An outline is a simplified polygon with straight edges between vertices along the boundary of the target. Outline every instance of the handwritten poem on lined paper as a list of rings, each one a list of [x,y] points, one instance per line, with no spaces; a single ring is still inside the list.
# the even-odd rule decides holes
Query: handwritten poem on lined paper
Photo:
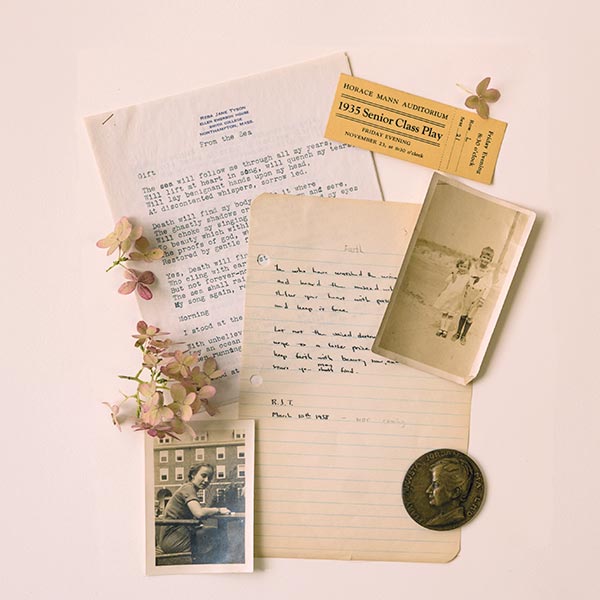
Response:
[[[419,206],[405,204],[263,195],[252,204],[241,380],[240,417],[257,419],[255,552],[260,556],[381,560],[449,561],[459,549],[459,532],[427,532],[411,521],[401,504],[401,480],[411,462],[430,448],[449,447],[467,450],[471,390],[398,364],[371,353],[370,349],[416,221]]]

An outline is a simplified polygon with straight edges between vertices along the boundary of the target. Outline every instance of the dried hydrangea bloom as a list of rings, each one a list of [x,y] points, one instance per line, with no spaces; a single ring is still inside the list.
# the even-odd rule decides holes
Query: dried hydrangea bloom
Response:
[[[130,249],[133,243],[140,238],[142,234],[142,230],[141,226],[133,227],[126,217],[122,217],[116,224],[114,230],[105,237],[97,242],[96,246],[100,248],[107,248],[107,256],[113,253],[118,249],[124,253]]]
[[[151,271],[145,271],[141,273],[132,269],[124,269],[124,277],[128,280],[119,287],[118,292],[121,294],[129,294],[136,291],[141,298],[145,300],[149,300],[154,296],[148,286],[154,283],[155,277]]]
[[[151,247],[147,238],[142,236],[135,242],[135,250],[130,253],[129,258],[132,260],[137,261],[152,262],[161,259],[164,255],[164,251],[157,247]]]

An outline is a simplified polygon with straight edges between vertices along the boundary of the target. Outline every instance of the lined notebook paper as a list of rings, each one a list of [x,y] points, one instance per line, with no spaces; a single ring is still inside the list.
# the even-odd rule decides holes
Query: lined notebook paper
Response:
[[[446,447],[467,451],[471,390],[383,358],[370,351],[417,218],[419,206],[406,204],[264,194],[252,202],[241,379],[240,418],[257,418],[255,549],[256,556],[435,562],[450,561],[460,549],[460,531],[433,532],[414,524],[402,506],[401,489],[404,474],[413,460],[430,449]]]

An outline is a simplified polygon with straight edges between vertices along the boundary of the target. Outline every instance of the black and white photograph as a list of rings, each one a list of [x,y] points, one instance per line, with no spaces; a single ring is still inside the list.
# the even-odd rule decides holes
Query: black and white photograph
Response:
[[[190,423],[190,432],[173,437],[167,435],[147,440],[146,445],[147,573],[156,575],[161,574],[215,572],[251,572],[253,568],[253,490],[254,422],[245,421],[199,421]]]
[[[465,385],[476,376],[535,218],[534,213],[475,190],[446,177],[434,174],[427,195],[390,301],[373,347],[374,352],[408,365],[416,367]]]

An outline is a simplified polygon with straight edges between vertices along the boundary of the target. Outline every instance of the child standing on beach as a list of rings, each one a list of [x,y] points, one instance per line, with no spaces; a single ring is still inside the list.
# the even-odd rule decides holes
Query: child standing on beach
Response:
[[[453,341],[459,340],[462,345],[466,345],[466,337],[475,317],[480,309],[484,304],[494,284],[494,269],[490,266],[494,257],[494,250],[489,246],[482,249],[479,259],[473,266],[470,272],[470,280],[468,285],[465,290],[464,300],[456,333],[452,337]]]
[[[469,271],[471,266],[470,260],[466,259],[459,259],[456,264],[456,271],[454,271],[447,277],[445,289],[440,293],[433,306],[442,311],[439,328],[436,335],[445,339],[454,318],[455,314],[459,314],[463,306],[463,302],[465,290],[470,279]]]

